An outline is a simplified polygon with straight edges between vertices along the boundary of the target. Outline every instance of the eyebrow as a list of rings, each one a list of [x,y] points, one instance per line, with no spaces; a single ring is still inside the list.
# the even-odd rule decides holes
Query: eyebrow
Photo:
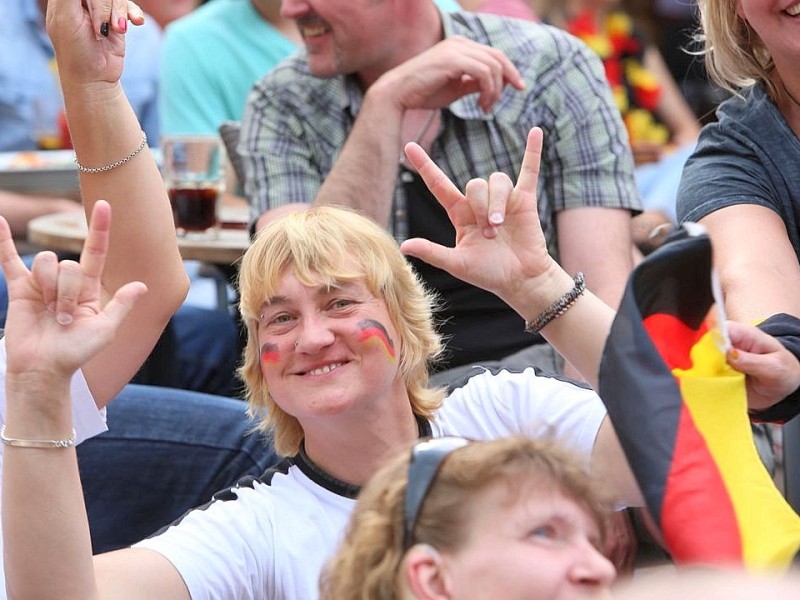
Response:
[[[315,290],[315,297],[322,297],[334,291],[346,291],[356,287],[358,282],[351,281],[335,280],[329,285],[320,285]],[[281,295],[275,295],[262,302],[259,308],[262,310],[266,308],[288,304],[291,300],[289,296]]]

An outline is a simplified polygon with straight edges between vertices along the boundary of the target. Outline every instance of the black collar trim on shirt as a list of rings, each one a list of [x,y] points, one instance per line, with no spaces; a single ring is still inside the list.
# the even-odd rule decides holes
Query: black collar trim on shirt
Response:
[[[338,495],[348,498],[355,499],[360,491],[361,487],[343,481],[329,474],[313,462],[307,455],[305,451],[304,442],[301,442],[299,453],[291,459],[292,463],[296,465],[308,478],[318,485]],[[432,430],[430,422],[419,415],[414,415],[417,421],[420,438],[432,437]]]

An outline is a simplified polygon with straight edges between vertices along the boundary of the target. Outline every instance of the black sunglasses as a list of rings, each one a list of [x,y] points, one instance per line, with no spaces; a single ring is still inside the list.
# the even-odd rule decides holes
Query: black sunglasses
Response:
[[[443,437],[430,439],[416,443],[411,450],[411,457],[408,470],[408,478],[404,501],[404,536],[403,547],[405,551],[412,545],[413,537],[413,531],[416,525],[422,505],[434,482],[443,462],[449,454],[469,443],[466,439],[458,437]]]

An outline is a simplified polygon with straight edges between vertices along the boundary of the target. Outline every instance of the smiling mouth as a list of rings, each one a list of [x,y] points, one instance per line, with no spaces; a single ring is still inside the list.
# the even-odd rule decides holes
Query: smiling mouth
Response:
[[[328,31],[327,27],[320,25],[314,26],[305,26],[301,27],[301,33],[304,38],[310,38],[317,37],[323,35]]]
[[[311,370],[304,373],[302,375],[315,376],[323,375],[334,371],[346,363],[341,362],[333,363],[317,368]]]
[[[800,3],[797,3],[787,8],[784,12],[793,17],[800,15]]]

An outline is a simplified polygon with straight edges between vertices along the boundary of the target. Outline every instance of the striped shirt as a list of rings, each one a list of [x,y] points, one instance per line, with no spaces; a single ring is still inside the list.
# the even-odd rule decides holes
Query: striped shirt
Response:
[[[539,126],[544,130],[543,165],[538,199],[540,216],[550,250],[556,252],[553,214],[558,211],[584,206],[641,209],[627,137],[598,57],[576,38],[546,25],[494,16],[466,12],[442,14],[444,37],[457,35],[491,46],[505,53],[519,70],[527,86],[522,92],[507,86],[489,115],[480,110],[475,94],[460,99],[442,111],[443,126],[430,151],[434,161],[462,189],[468,180],[502,170],[515,181],[530,127]],[[357,115],[363,95],[354,76],[321,78],[311,75],[304,52],[286,60],[256,84],[248,99],[239,148],[246,172],[245,192],[251,203],[254,218],[266,211],[287,203],[312,202],[326,175],[331,171]],[[398,169],[391,226],[398,242],[415,233],[408,231],[406,188],[402,183],[403,169]]]

